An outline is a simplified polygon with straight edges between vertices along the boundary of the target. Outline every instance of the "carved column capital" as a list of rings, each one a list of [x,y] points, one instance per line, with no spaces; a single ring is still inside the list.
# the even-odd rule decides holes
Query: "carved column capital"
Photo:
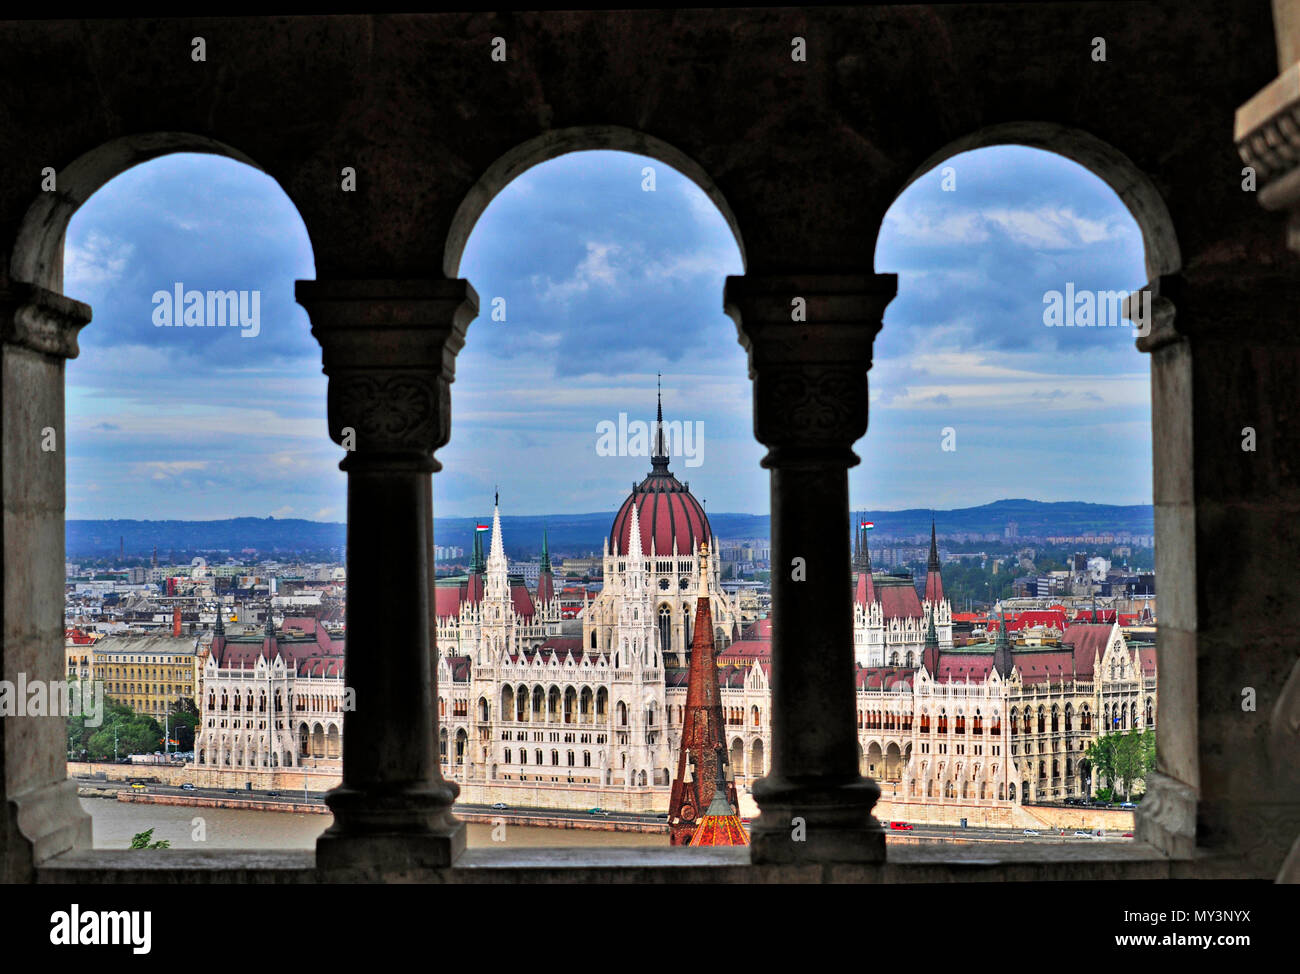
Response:
[[[1136,344],[1140,351],[1150,353],[1169,345],[1187,340],[1185,336],[1175,328],[1176,308],[1174,297],[1180,293],[1183,280],[1180,275],[1163,275],[1150,282],[1130,295],[1124,302],[1123,314],[1126,319],[1134,322],[1139,329]]]
[[[734,276],[727,279],[724,308],[737,324],[740,342],[748,354],[750,378],[754,381],[756,438],[770,448],[763,466],[837,463],[847,467],[858,463],[850,445],[867,431],[868,406],[866,374],[871,365],[874,339],[881,327],[884,309],[897,293],[897,277],[892,275],[828,275]]]
[[[344,468],[359,462],[414,462],[432,471],[441,468],[431,454],[450,439],[450,385],[454,378],[455,358],[464,343],[467,326],[477,313],[479,298],[466,280],[411,279],[297,281],[296,295],[311,317],[313,333],[322,346],[323,371],[329,378],[327,407],[330,438],[351,451]]]
[[[0,338],[5,344],[21,346],[35,352],[62,358],[75,358],[79,353],[77,338],[79,331],[91,320],[92,312],[90,306],[39,286],[25,283],[15,283],[0,291]]]
[[[1300,63],[1294,63],[1237,110],[1234,129],[1234,139],[1240,159],[1254,171],[1259,204],[1270,211],[1289,211],[1290,216],[1287,231],[1287,245],[1291,250],[1300,251]]]

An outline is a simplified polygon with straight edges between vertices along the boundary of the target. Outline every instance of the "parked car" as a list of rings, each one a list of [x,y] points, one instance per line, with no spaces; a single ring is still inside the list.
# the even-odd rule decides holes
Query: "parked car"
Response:
[[[496,802],[492,804],[492,808],[497,809],[504,809],[509,808],[507,804],[503,802]]]
[[[602,808],[597,807],[593,808],[589,808],[587,813],[591,815],[597,815],[608,816],[610,813]]]
[[[1133,838],[1135,833],[1131,832],[1126,832],[1122,834],[1122,838]]]
[[[276,791],[268,791],[268,797],[280,797],[280,792]]]
[[[1039,832],[1036,830],[1028,828],[1023,830],[1023,834],[1027,836],[1039,836]]]
[[[1136,804],[1130,801],[1121,802],[1119,807],[1125,809],[1134,809],[1137,807]]]
[[[1081,830],[1075,830],[1074,837],[1093,838],[1094,836],[1092,832]]]
[[[132,784],[130,786],[133,791],[143,791],[147,790],[145,785],[137,782]]]
[[[891,830],[908,831],[913,830],[913,825],[910,823],[902,821],[891,821],[889,824]]]
[[[181,785],[180,788],[187,791],[195,791],[195,785],[191,783],[186,782]]]

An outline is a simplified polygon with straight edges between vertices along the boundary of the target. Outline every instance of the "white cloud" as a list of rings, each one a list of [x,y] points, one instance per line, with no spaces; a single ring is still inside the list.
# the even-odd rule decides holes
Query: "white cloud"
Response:
[[[992,209],[984,212],[983,217],[1016,244],[1037,249],[1072,249],[1123,236],[1123,231],[1117,221],[1092,220],[1081,216],[1068,207],[1040,207],[1034,210],[1014,209]]]
[[[621,252],[619,245],[610,243],[586,242],[587,255],[579,262],[571,278],[557,283],[546,277],[547,284],[541,295],[541,300],[567,302],[578,294],[586,293],[594,285],[602,285],[609,288],[616,287],[616,271],[610,259]]]
[[[155,480],[167,479],[191,471],[202,470],[208,467],[208,461],[148,461],[134,465],[142,473],[148,474]]]
[[[134,244],[116,240],[98,231],[90,231],[82,246],[66,246],[64,255],[65,289],[70,293],[75,293],[80,289],[107,284],[117,280],[127,268],[135,249]]]
[[[890,211],[886,218],[886,233],[893,233],[910,242],[924,245],[978,243],[989,240],[989,234],[976,212],[935,212],[918,209],[911,211]]]

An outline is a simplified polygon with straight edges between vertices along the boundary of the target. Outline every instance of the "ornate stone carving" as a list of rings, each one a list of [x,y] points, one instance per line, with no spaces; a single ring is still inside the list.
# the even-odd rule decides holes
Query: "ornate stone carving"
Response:
[[[755,384],[755,432],[758,439],[773,449],[766,462],[818,456],[851,464],[856,461],[848,447],[867,430],[867,378],[875,335],[879,332],[884,308],[896,292],[896,275],[795,275],[757,278],[749,276],[728,278],[725,308],[737,323],[740,342],[748,352],[751,377]]]
[[[378,373],[344,373],[330,378],[328,397],[330,437],[346,447],[344,429],[353,430],[353,448],[361,452],[404,450],[433,451],[447,442],[450,434],[450,384],[436,376],[414,372]]]
[[[88,305],[35,285],[17,284],[4,291],[0,291],[0,336],[6,344],[20,345],[36,352],[63,358],[75,358],[79,353],[77,333],[91,320],[92,310]]]
[[[450,438],[450,391],[456,355],[463,346],[468,323],[477,314],[477,296],[466,280],[298,281],[297,298],[310,312],[313,333],[321,344],[324,370],[329,377],[328,406],[330,437],[359,456],[416,452],[430,454]]]

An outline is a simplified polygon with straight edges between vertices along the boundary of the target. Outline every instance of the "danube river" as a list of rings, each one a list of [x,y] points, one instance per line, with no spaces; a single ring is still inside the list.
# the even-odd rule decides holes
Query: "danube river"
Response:
[[[129,848],[132,836],[153,826],[153,840],[169,840],[172,848],[273,849],[313,849],[318,835],[334,821],[330,814],[272,812],[120,802],[102,798],[81,798],[82,807],[93,817],[94,847],[106,849]],[[508,825],[504,828],[504,842],[493,843],[491,824],[467,823],[468,847],[504,846],[525,847],[554,846],[668,846],[668,836],[641,833],[549,828]]]

